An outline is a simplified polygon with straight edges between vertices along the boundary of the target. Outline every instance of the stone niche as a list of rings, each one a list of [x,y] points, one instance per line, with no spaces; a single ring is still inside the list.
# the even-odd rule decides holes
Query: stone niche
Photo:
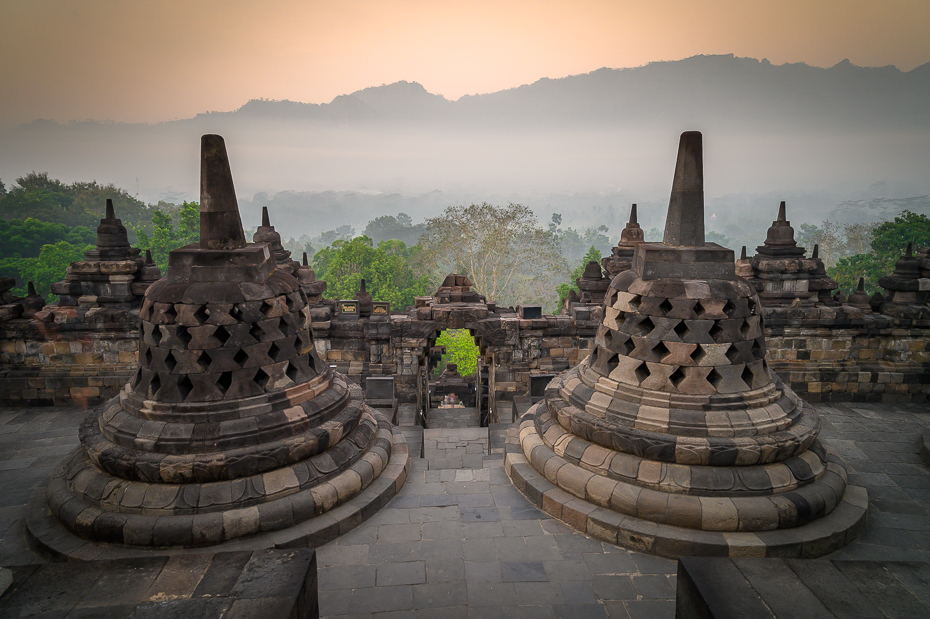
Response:
[[[139,367],[120,393],[87,416],[79,431],[80,445],[35,492],[27,508],[27,529],[35,545],[53,556],[68,558],[114,558],[144,554],[156,548],[255,548],[317,546],[349,530],[388,502],[403,484],[410,464],[405,441],[384,417],[366,405],[360,388],[330,369],[316,353],[307,297],[285,261],[277,262],[272,242],[245,243],[222,137],[207,135],[202,139],[201,242],[170,252],[169,275],[148,288],[140,310]]]
[[[640,551],[663,555],[782,556],[811,557],[829,553],[851,541],[864,525],[868,503],[865,489],[847,485],[845,465],[837,454],[819,441],[820,421],[816,413],[772,372],[766,360],[766,340],[759,296],[751,284],[735,275],[734,252],[703,240],[703,162],[701,133],[689,132],[681,136],[664,243],[642,243],[636,248],[632,269],[620,272],[610,283],[594,352],[579,364],[553,378],[544,395],[508,433],[504,468],[517,488],[545,512],[594,537]]]

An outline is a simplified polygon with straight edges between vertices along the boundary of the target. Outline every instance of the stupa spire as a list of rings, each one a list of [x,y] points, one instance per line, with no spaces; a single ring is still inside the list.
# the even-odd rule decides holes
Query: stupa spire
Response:
[[[115,212],[113,204],[112,199],[106,199],[106,208],[105,219],[116,219]]]
[[[705,245],[704,230],[703,158],[702,145],[702,134],[697,131],[689,131],[681,134],[678,154],[663,240],[663,244],[675,246],[701,246]]]
[[[637,217],[637,203],[632,203],[631,210],[629,218],[629,224],[638,224]]]
[[[201,249],[234,249],[246,247],[246,240],[242,226],[226,149],[224,140],[220,135],[209,134],[202,136],[200,219],[201,223],[200,244]]]

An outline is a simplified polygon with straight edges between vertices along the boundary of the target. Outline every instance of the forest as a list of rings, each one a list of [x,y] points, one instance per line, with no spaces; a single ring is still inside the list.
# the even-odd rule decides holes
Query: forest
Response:
[[[518,204],[494,205],[447,206],[441,214],[416,223],[408,214],[381,215],[367,222],[360,235],[348,224],[316,234],[282,233],[282,243],[298,261],[306,252],[319,280],[328,281],[327,297],[352,298],[364,278],[373,299],[390,302],[397,311],[413,304],[415,297],[432,293],[450,271],[468,275],[477,291],[499,305],[540,304],[547,311],[556,311],[572,289],[587,262],[607,255],[617,239],[611,239],[606,225],[578,229],[562,226],[562,215],[554,213],[544,227],[529,206]],[[24,294],[26,282],[33,281],[39,294],[54,302],[49,286],[64,278],[68,264],[81,259],[95,241],[95,230],[109,197],[136,247],[149,251],[165,275],[169,251],[199,240],[199,206],[197,202],[145,204],[121,188],[92,181],[67,184],[34,171],[20,178],[9,188],[0,180],[0,277],[16,278],[15,294]],[[885,221],[841,225],[827,220],[818,226],[803,223],[796,232],[796,240],[810,252],[817,243],[829,273],[847,294],[855,288],[862,276],[870,293],[876,291],[878,278],[891,272],[909,241],[916,248],[930,245],[930,218],[906,210]],[[731,241],[722,234],[710,232],[707,239],[728,247]],[[646,234],[648,242],[661,239],[661,231],[651,228]]]

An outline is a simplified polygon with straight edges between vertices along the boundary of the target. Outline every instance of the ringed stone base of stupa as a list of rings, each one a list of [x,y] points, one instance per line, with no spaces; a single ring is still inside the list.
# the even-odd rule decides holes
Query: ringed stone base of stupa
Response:
[[[70,496],[68,485],[80,470],[92,465],[79,448],[63,460],[49,479],[36,488],[27,505],[26,520],[27,536],[32,549],[51,560],[102,560],[170,554],[182,554],[278,548],[316,548],[347,533],[382,509],[402,488],[410,471],[411,461],[407,444],[401,432],[395,428],[378,412],[372,410],[371,415],[378,429],[367,452],[375,457],[365,456],[321,482],[305,487],[279,489],[280,496],[256,497],[255,504],[242,507],[231,504],[229,509],[166,517],[157,515],[158,508],[140,506],[136,514],[109,512],[77,503]],[[380,469],[371,462],[386,458]],[[144,545],[122,543],[118,541],[134,541]],[[333,454],[320,454],[331,461]],[[56,507],[59,513],[53,515],[51,510]],[[115,542],[101,541],[109,537]]]
[[[530,502],[549,515],[594,538],[633,550],[667,557],[696,556],[813,558],[822,556],[845,546],[859,535],[866,523],[868,496],[864,487],[846,485],[844,468],[829,465],[839,460],[837,454],[825,449],[828,465],[808,492],[813,520],[796,527],[766,530],[740,531],[741,526],[757,528],[767,519],[779,517],[758,503],[767,496],[744,497],[735,501],[725,496],[705,497],[656,491],[607,476],[611,457],[619,453],[588,442],[567,432],[550,418],[544,400],[525,413],[507,433],[504,467],[513,484]],[[651,462],[633,475],[650,477],[661,463]],[[540,420],[545,432],[555,444],[549,445],[540,433]],[[666,523],[690,521],[696,529]],[[645,484],[658,479],[644,479]]]

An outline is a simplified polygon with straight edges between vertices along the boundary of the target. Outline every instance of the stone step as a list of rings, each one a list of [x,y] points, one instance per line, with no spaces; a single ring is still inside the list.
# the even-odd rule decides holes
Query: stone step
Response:
[[[473,407],[446,407],[430,409],[427,414],[427,428],[476,428],[480,427],[480,416],[477,408]]]
[[[930,598],[927,587],[930,582],[930,565],[918,562],[781,559],[682,557],[678,565],[676,616],[684,619],[712,617],[718,619],[733,617],[783,618],[796,617],[824,618],[841,617],[930,617]]]
[[[473,427],[475,428],[429,428],[423,431],[423,456],[429,460],[429,469],[483,469],[485,457],[489,454],[489,428]]]
[[[12,584],[0,599],[3,616],[36,616],[59,618],[79,616],[112,618],[150,616],[192,617],[249,616],[259,615],[267,618],[319,617],[315,550],[305,549],[278,549],[165,556],[151,556],[129,559],[87,561],[76,568],[74,562],[12,567]]]

